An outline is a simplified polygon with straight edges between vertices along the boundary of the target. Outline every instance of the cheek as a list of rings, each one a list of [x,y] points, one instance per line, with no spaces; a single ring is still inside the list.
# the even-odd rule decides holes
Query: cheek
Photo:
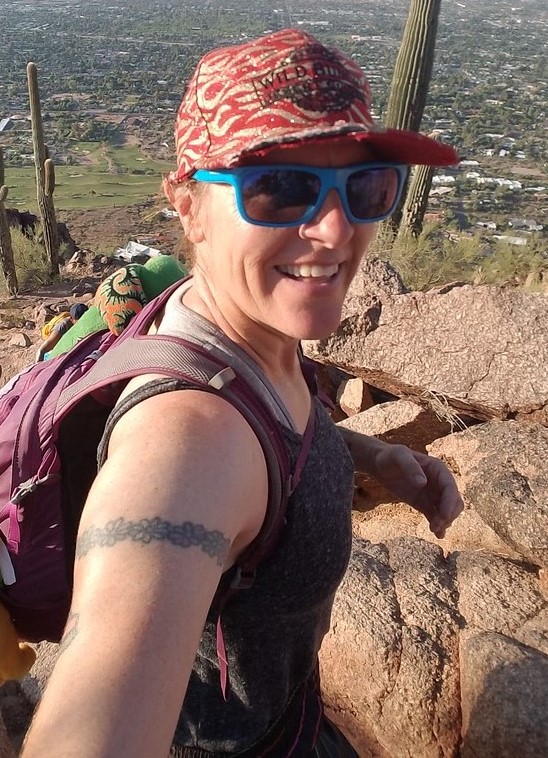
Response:
[[[360,260],[367,252],[376,235],[378,224],[364,224],[357,226],[357,229],[354,242],[354,249],[355,257]]]

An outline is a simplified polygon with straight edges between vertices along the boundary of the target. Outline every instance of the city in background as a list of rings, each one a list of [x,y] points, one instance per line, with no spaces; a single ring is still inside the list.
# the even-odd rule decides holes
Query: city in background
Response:
[[[172,130],[175,112],[187,80],[201,54],[215,45],[234,43],[272,29],[296,25],[345,50],[363,66],[372,85],[375,116],[382,119],[409,5],[408,0],[387,0],[383,4],[345,0],[303,0],[281,3],[254,0],[191,2],[136,0],[115,3],[108,0],[0,0],[3,21],[0,31],[0,140],[4,151],[10,205],[21,209],[35,205],[34,175],[25,64],[32,59],[38,67],[46,140],[57,170],[56,205],[60,208],[85,208],[138,203],[158,192],[161,176],[174,162]],[[436,173],[430,195],[428,219],[441,222],[455,234],[480,234],[491,241],[501,238],[510,245],[531,245],[546,252],[548,193],[548,6],[544,0],[495,0],[490,4],[442,0],[435,63],[421,132],[437,131],[458,150],[463,159],[460,168]]]

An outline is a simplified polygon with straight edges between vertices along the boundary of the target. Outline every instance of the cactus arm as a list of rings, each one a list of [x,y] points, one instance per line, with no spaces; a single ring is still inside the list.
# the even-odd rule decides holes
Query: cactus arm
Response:
[[[46,196],[51,198],[53,195],[55,187],[55,169],[53,161],[49,158],[46,158],[44,166],[44,177],[45,179],[44,184],[44,188]]]

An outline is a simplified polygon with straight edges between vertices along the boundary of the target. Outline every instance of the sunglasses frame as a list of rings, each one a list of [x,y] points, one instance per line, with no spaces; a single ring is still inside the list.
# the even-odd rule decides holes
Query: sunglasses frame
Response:
[[[320,167],[298,164],[268,164],[210,170],[206,169],[197,169],[191,178],[200,182],[231,185],[234,189],[239,215],[250,224],[267,227],[294,227],[311,222],[319,212],[330,190],[335,189],[339,196],[342,206],[349,221],[358,224],[374,223],[385,220],[392,214],[400,199],[408,172],[408,165],[388,162],[368,162],[344,167]],[[242,191],[244,181],[249,175],[261,170],[286,170],[306,172],[320,178],[321,184],[317,202],[307,210],[299,220],[288,222],[269,222],[256,220],[248,216],[244,206]],[[394,168],[398,178],[398,186],[393,203],[386,213],[370,219],[362,219],[353,215],[347,199],[346,184],[349,177],[358,171],[377,170],[381,168]]]

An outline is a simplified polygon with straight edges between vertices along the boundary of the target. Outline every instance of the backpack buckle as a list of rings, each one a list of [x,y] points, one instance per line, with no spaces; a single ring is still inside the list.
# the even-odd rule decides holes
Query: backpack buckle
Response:
[[[60,475],[51,473],[41,478],[34,476],[18,485],[15,490],[12,496],[11,501],[14,505],[18,506],[26,497],[34,492],[40,485],[52,480],[58,480]]]
[[[229,365],[218,372],[208,381],[208,385],[218,390],[222,389],[235,379],[236,375],[235,371]]]
[[[37,488],[40,482],[34,477],[32,477],[19,485],[15,490],[12,496],[11,501],[14,505],[19,505],[23,499],[25,499],[28,495],[33,493]]]
[[[256,574],[256,570],[247,570],[243,569],[239,566],[237,566],[235,574],[230,584],[231,589],[249,589],[253,585]]]
[[[16,580],[15,572],[8,549],[2,539],[0,541],[0,572],[1,580],[5,586],[9,586],[14,584]]]

